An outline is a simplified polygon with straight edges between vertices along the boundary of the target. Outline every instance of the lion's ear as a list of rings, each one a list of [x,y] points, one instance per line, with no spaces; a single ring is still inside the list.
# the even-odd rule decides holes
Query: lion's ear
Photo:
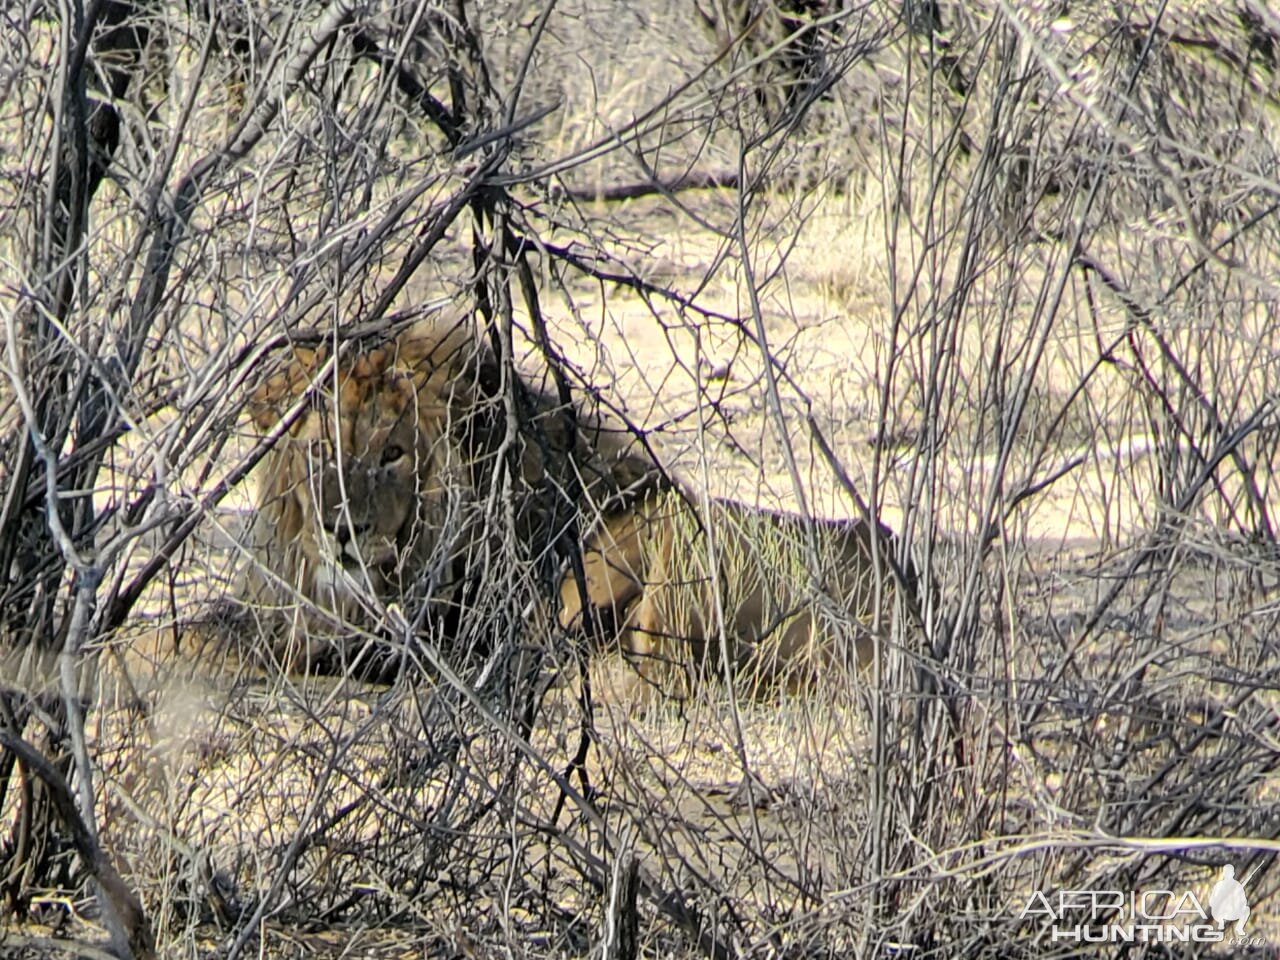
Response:
[[[475,337],[469,314],[464,314],[450,321],[438,320],[420,321],[400,334],[395,343],[396,363],[401,369],[460,372],[469,366],[476,352]]]
[[[304,391],[326,358],[327,352],[323,347],[318,349],[297,346],[293,347],[293,357],[284,369],[274,374],[253,392],[247,405],[251,418],[259,430],[266,433],[277,423],[285,411]]]
[[[473,402],[477,367],[484,348],[477,341],[470,315],[466,314],[448,321],[430,320],[421,322],[404,331],[395,342],[395,367],[411,374],[420,392],[425,392],[437,400],[449,398],[451,403],[466,406]]]

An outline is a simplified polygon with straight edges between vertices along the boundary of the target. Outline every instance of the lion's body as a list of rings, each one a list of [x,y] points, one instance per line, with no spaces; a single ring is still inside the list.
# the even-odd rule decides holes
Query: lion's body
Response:
[[[260,464],[258,501],[250,540],[254,559],[242,581],[241,598],[253,611],[276,610],[277,654],[290,668],[345,669],[365,627],[382,623],[393,603],[413,626],[469,645],[516,622],[559,585],[562,625],[585,624],[596,637],[615,637],[645,678],[666,687],[669,675],[724,668],[762,684],[802,682],[832,663],[865,664],[874,650],[870,632],[888,608],[892,533],[857,522],[814,521],[722,500],[696,501],[669,485],[648,457],[632,451],[632,438],[541,393],[502,367],[466,324],[453,327],[415,326],[391,341],[327,362],[324,351],[295,350],[294,362],[255,393],[251,407],[256,426],[269,434],[298,402],[303,407]],[[586,619],[575,576],[563,572],[573,529],[590,529],[585,545]]]
[[[753,691],[783,684],[793,689],[832,667],[867,666],[874,653],[873,628],[887,626],[894,579],[889,561],[896,543],[890,531],[858,521],[810,521],[798,515],[757,509],[725,499],[694,500],[676,489],[652,492],[629,509],[608,517],[586,541],[584,559],[588,630],[600,636],[616,635],[623,652],[650,688],[674,695],[688,693],[690,681],[705,673],[738,676]],[[576,581],[568,577],[561,589],[561,621],[566,627],[583,624],[583,606]]]

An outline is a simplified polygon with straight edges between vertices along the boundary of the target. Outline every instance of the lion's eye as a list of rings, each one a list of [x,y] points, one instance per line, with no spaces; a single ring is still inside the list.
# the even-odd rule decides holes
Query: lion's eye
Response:
[[[381,461],[385,464],[390,464],[400,459],[404,456],[405,452],[399,445],[391,444],[384,449]]]

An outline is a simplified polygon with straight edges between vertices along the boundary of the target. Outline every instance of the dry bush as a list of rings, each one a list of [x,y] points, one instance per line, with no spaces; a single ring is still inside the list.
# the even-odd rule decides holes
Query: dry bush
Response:
[[[1263,6],[947,3],[465,4],[100,5],[96,27],[40,9],[8,13],[0,40],[0,240],[5,378],[0,387],[0,570],[2,900],[5,911],[90,937],[64,905],[92,873],[117,952],[197,955],[347,951],[504,955],[918,956],[1070,954],[1021,908],[1036,890],[1207,889],[1223,862],[1247,876],[1253,933],[1273,941],[1277,747],[1275,490],[1276,18]],[[455,631],[410,630],[414,612],[391,604],[338,629],[404,660],[390,684],[286,674],[255,656],[268,642],[222,605],[244,563],[245,481],[269,445],[245,425],[244,403],[301,341],[353,352],[452,301],[473,305],[498,357],[540,391],[630,424],[681,482],[704,492],[826,516],[886,519],[921,575],[918,603],[895,608],[873,667],[801,695],[749,699],[714,681],[692,702],[634,710],[623,665],[558,630],[549,600],[594,517],[586,510],[555,537],[521,535],[516,474],[490,514],[494,547]]]

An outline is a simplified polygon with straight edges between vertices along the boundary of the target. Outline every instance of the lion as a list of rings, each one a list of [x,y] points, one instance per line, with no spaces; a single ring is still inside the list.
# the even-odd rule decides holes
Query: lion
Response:
[[[454,324],[418,323],[396,337],[330,361],[327,349],[295,348],[291,363],[254,392],[248,410],[262,435],[272,434],[295,403],[302,410],[256,468],[261,479],[249,536],[251,562],[239,590],[242,604],[255,611],[275,609],[286,613],[285,643],[276,651],[289,668],[328,673],[345,668],[357,645],[351,629],[385,621],[386,605],[396,604],[414,626],[455,636],[501,550],[514,544],[513,569],[526,570],[554,590],[566,533],[575,527],[579,502],[612,503],[653,469],[649,460],[632,452],[632,437],[539,391],[517,376],[509,380],[495,353],[479,339],[476,327],[465,319]]]
[[[670,484],[654,486],[628,508],[608,514],[583,542],[583,590],[572,575],[562,582],[559,615],[562,628],[585,632],[597,640],[615,640],[643,683],[639,699],[652,703],[656,694],[682,700],[692,693],[700,676],[726,674],[744,681],[746,691],[754,696],[783,687],[794,693],[835,667],[867,668],[875,654],[876,629],[887,629],[893,594],[898,584],[915,591],[914,569],[894,575],[897,538],[887,526],[860,521],[811,520],[797,514],[760,509],[727,499],[700,499]]]

